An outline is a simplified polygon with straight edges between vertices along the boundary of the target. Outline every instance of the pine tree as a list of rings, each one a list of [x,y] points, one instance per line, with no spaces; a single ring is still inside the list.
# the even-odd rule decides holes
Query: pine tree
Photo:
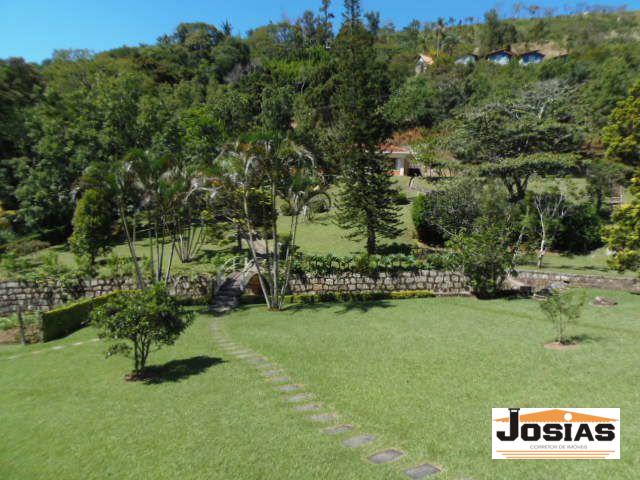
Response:
[[[387,66],[377,60],[373,36],[364,26],[361,20],[359,0],[345,0],[345,11],[344,22],[335,44],[337,60],[337,88],[335,101],[337,118],[336,135],[341,173],[337,220],[339,225],[349,231],[348,238],[365,239],[368,253],[375,253],[378,237],[395,238],[401,233],[400,222],[394,200],[394,191],[387,163],[379,148],[389,133],[388,126],[381,114],[381,107],[390,93]]]

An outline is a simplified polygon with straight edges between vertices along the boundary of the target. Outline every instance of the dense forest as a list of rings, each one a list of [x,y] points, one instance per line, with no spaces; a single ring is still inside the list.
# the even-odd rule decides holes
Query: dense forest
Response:
[[[91,182],[100,182],[100,172],[137,149],[178,158],[192,165],[213,159],[224,146],[266,125],[286,133],[314,154],[326,174],[339,172],[341,162],[338,111],[345,98],[339,91],[349,73],[340,70],[340,56],[348,54],[336,35],[342,19],[335,18],[330,0],[323,0],[317,12],[305,11],[299,19],[260,26],[241,37],[230,23],[184,23],[152,44],[100,52],[59,50],[39,66],[16,57],[0,61],[0,185],[1,245],[29,235],[52,243],[63,241],[72,233],[72,220],[78,201]],[[375,69],[376,87],[353,84],[352,88],[371,88],[368,103],[358,106],[377,131],[351,136],[353,142],[410,138],[427,163],[450,166],[450,162],[489,165],[497,158],[529,154],[577,155],[580,161],[595,161],[604,155],[603,131],[616,104],[626,98],[640,71],[640,13],[595,9],[560,15],[536,6],[519,6],[512,16],[500,17],[494,9],[482,19],[440,19],[432,23],[418,19],[403,27],[382,23],[379,12],[350,12],[363,18],[364,35],[371,41],[366,68]],[[565,50],[569,55],[524,67],[515,62],[503,67],[482,60],[471,66],[455,64],[456,57],[469,53],[481,54],[515,45],[534,46],[543,43]],[[436,61],[421,75],[413,73],[419,53],[432,56]],[[517,181],[511,186],[514,197],[522,196]],[[360,8],[359,2],[347,2],[347,7]]]

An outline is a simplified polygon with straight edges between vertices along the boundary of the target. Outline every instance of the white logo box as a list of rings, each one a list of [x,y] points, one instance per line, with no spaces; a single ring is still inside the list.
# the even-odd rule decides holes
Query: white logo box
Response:
[[[620,459],[620,408],[575,408],[565,407],[561,408],[492,408],[492,459],[528,460],[586,460],[605,459],[609,460]]]

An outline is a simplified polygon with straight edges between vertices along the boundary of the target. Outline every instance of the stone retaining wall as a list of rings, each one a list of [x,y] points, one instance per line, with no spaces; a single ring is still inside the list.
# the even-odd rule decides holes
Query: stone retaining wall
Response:
[[[73,285],[67,285],[57,282],[24,282],[12,281],[0,282],[0,315],[6,315],[17,312],[19,307],[24,311],[46,311],[71,301],[83,298],[92,298],[118,290],[131,290],[136,288],[134,280],[127,278],[119,279],[101,279],[83,280]],[[215,281],[214,277],[206,276],[197,277],[175,277],[169,287],[170,293],[179,297],[194,298],[211,297]]]
[[[452,272],[422,270],[413,272],[402,272],[397,274],[381,273],[375,278],[355,273],[350,273],[321,276],[311,276],[299,278],[293,278],[290,283],[290,288],[293,294],[308,293],[361,291],[374,292],[382,292],[406,290],[429,290],[437,294],[464,295],[470,293],[466,280],[462,275]]]
[[[590,288],[635,292],[640,292],[640,280],[635,278],[609,277],[590,275],[564,274],[551,272],[529,271],[520,270],[515,278],[519,282],[523,284],[537,289],[546,287],[554,283],[565,283],[574,286]]]
[[[368,292],[382,292],[406,290],[429,290],[437,294],[462,295],[469,295],[469,288],[465,278],[460,274],[452,272],[422,270],[394,274],[380,273],[376,278],[354,273],[350,273],[319,276],[295,277],[290,282],[291,292],[295,294],[306,293],[363,291]],[[0,282],[0,315],[7,315],[16,312],[20,306],[23,311],[45,311],[80,298],[92,298],[118,290],[130,290],[136,288],[132,279],[94,279],[80,282],[74,285],[65,285],[61,283],[27,282],[8,281]],[[640,280],[633,278],[621,278],[532,271],[519,271],[516,280],[520,283],[537,289],[545,287],[553,283],[563,282],[574,286],[636,292],[640,292]],[[175,277],[168,290],[174,295],[187,298],[210,298],[214,289],[215,278],[205,275],[196,277]],[[260,294],[259,284],[255,293]]]

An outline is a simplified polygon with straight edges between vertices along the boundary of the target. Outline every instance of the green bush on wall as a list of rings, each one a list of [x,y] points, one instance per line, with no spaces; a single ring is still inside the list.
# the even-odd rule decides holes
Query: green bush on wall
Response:
[[[327,292],[315,294],[300,294],[292,296],[292,303],[312,304],[326,302],[364,302],[377,300],[390,299],[430,298],[436,296],[433,292],[426,290],[413,290],[409,291],[375,292]]]
[[[60,338],[73,332],[85,326],[93,308],[104,303],[110,298],[121,292],[114,292],[92,299],[85,299],[45,312],[41,314],[41,329],[42,341],[46,342]]]
[[[285,298],[286,303],[311,304],[329,302],[364,302],[377,300],[392,299],[430,298],[435,296],[434,292],[427,290],[408,290],[404,291],[380,292],[334,292],[312,293],[289,295]],[[264,297],[256,295],[243,295],[240,300],[241,304],[259,304],[264,303]]]

